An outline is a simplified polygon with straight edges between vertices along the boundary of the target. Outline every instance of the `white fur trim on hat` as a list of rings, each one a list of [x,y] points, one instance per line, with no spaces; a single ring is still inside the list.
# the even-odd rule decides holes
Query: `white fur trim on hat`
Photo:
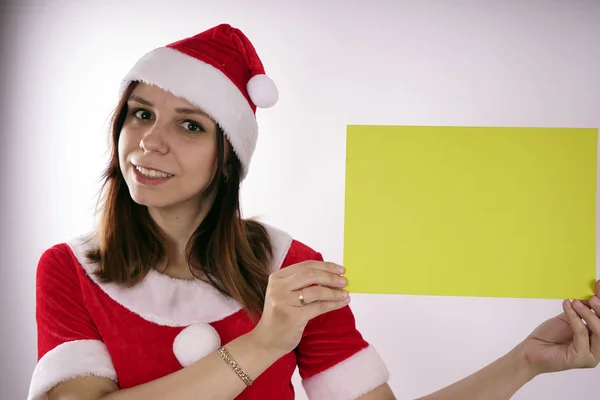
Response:
[[[77,377],[92,376],[105,377],[117,382],[117,376],[107,349],[101,341],[95,340],[77,340],[63,343],[46,353],[39,361],[34,369],[27,400],[47,400],[47,392],[58,384]]]
[[[247,174],[251,159],[255,149],[258,133],[258,127],[255,116],[246,98],[232,81],[226,75],[216,68],[200,60],[168,47],[162,47],[153,50],[142,57],[127,74],[121,83],[120,90],[121,95],[132,81],[139,81],[156,86],[188,101],[209,114],[221,127],[229,140],[243,167],[242,180]],[[258,94],[259,100],[263,99],[262,94]],[[271,100],[271,92],[266,98]]]
[[[303,386],[309,399],[314,400],[344,400],[357,398],[369,392],[386,383],[389,379],[389,373],[387,368],[374,347],[370,346],[355,354],[349,358],[318,374],[302,381]]]

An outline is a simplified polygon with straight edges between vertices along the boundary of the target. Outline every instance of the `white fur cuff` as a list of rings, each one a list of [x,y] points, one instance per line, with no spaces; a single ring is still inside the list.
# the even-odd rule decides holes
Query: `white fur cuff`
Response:
[[[87,376],[96,376],[105,377],[117,381],[116,374],[109,354],[104,344],[97,340],[78,340],[70,342],[63,343],[47,353],[41,358],[35,367],[30,385],[28,400],[46,400],[48,391],[58,384],[73,378]]]
[[[384,363],[379,355],[373,347],[369,346],[351,357],[328,369],[316,375],[302,381],[303,386],[309,399],[312,400],[351,400],[371,391],[385,383],[389,380],[389,373]]]

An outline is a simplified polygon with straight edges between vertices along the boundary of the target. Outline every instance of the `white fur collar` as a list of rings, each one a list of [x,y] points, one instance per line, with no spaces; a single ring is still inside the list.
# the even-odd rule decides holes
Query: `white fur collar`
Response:
[[[172,278],[153,269],[148,274],[143,281],[131,288],[125,288],[112,283],[107,284],[101,283],[93,273],[97,265],[86,260],[85,254],[90,245],[87,241],[88,236],[82,236],[67,242],[89,277],[109,296],[118,303],[147,320],[161,325],[172,326],[186,326],[199,322],[212,322],[220,320],[240,310],[241,306],[238,302],[221,294],[214,288],[208,284],[199,280],[193,281]],[[271,273],[279,269],[292,243],[292,237],[286,233],[270,226],[264,225],[270,237],[274,253],[273,262],[271,266]]]

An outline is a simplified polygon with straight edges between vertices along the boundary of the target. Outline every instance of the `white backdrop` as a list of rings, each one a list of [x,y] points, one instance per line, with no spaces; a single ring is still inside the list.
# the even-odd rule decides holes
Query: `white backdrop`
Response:
[[[107,121],[115,103],[119,79],[142,53],[225,21],[241,28],[254,42],[269,73],[279,85],[281,100],[275,108],[259,111],[260,139],[250,173],[242,191],[245,216],[254,216],[286,230],[337,263],[342,261],[343,245],[345,126],[350,124],[465,125],[564,127],[600,127],[600,1],[372,1],[292,1],[258,0],[247,2],[182,0],[173,2],[101,0],[27,0],[2,8],[2,86],[4,91],[1,111],[2,249],[0,253],[2,310],[0,376],[3,399],[25,398],[36,355],[34,276],[37,260],[45,248],[91,229],[99,178],[106,161]],[[560,301],[402,296],[354,295],[352,305],[362,334],[377,347],[391,370],[391,384],[399,399],[410,399],[429,393],[466,376],[508,351],[539,323],[561,311]],[[540,377],[519,392],[515,399],[590,399],[600,396],[600,369],[562,373]],[[298,399],[306,398],[296,377]]]

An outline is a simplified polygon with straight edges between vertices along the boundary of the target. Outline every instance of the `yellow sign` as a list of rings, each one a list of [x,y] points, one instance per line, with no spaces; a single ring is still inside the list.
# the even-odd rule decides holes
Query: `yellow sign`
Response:
[[[344,259],[350,291],[357,293],[499,297],[560,299],[567,298],[585,299],[594,294],[593,284],[596,278],[596,235],[597,129],[463,127],[349,126],[347,130],[347,146]]]

